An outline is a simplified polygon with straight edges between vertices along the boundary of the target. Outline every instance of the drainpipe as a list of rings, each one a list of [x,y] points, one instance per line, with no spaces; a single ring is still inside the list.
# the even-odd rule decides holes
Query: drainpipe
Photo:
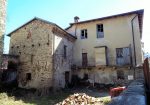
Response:
[[[132,30],[132,34],[133,44],[134,56],[135,67],[137,64],[136,60],[136,56],[135,43],[135,37],[134,36],[135,32],[134,34],[133,23],[134,19],[139,15],[137,15],[133,17],[131,21]],[[134,70],[134,80],[135,78],[135,68],[133,64],[132,63]]]
[[[75,35],[77,38],[76,32],[77,34],[76,30],[77,32],[77,25],[76,23],[75,30]]]

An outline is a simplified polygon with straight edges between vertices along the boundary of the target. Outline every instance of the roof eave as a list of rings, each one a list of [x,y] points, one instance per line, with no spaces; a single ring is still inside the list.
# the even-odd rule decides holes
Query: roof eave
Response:
[[[66,32],[67,35],[75,39],[78,39],[76,37],[70,34],[63,29],[59,26],[56,24],[45,20],[37,17],[34,17],[34,18],[20,26],[20,27],[17,28],[13,31],[6,35],[10,37],[11,37],[12,34],[18,30],[31,22],[35,20],[39,20],[47,23],[55,26],[59,28],[63,31]]]
[[[15,32],[24,26],[28,24],[34,20],[38,18],[36,17],[35,17],[29,21],[26,22],[22,25],[14,30],[7,34],[7,36],[11,37],[11,34]]]
[[[133,11],[120,14],[108,16],[94,19],[83,21],[82,21],[75,23],[70,23],[70,25],[79,24],[90,22],[94,21],[107,19],[115,17],[128,15],[133,14],[143,14],[144,13],[144,9],[140,9],[140,10]]]

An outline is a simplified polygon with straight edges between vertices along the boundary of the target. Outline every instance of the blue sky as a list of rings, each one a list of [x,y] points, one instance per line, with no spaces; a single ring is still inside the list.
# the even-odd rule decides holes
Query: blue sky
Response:
[[[73,22],[73,20],[74,16],[78,16],[80,17],[80,21],[89,19],[98,18],[100,17],[112,15],[125,12],[133,11],[135,10],[148,8],[148,1],[146,4],[146,0],[6,0],[8,1],[7,10],[6,30],[6,34],[7,34],[20,26],[26,22],[30,20],[35,17],[38,17],[55,23],[60,26],[60,27],[65,28],[69,26],[69,23]],[[5,42],[4,53],[8,53],[9,45],[9,37],[5,37]],[[146,45],[146,50],[150,49],[147,44],[149,42],[146,37],[144,40],[147,46]],[[143,32],[146,34],[148,34],[149,30]],[[147,22],[148,21],[144,22],[147,23]]]

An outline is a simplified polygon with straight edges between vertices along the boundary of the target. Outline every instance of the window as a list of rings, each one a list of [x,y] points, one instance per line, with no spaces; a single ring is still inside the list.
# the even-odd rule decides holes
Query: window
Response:
[[[131,53],[129,47],[124,47],[122,48],[116,48],[116,64],[120,66],[126,65],[130,65],[131,63],[132,58],[131,57]]]
[[[26,73],[26,80],[31,80],[31,73]]]
[[[103,38],[104,37],[103,24],[98,24],[97,27],[97,38]]]
[[[34,55],[32,53],[31,56],[31,64],[33,64]]]
[[[81,39],[87,39],[87,29],[83,29],[82,31],[81,29]]]
[[[67,56],[67,47],[68,46],[64,45],[64,56],[65,60]]]
[[[117,57],[118,58],[122,58],[123,56],[123,48],[118,48],[116,49]]]

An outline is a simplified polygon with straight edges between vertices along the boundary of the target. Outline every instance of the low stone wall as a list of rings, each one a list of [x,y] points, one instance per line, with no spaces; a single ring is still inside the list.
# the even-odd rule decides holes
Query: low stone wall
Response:
[[[146,105],[146,97],[144,84],[144,80],[143,79],[139,79],[137,80],[136,80],[131,83],[130,84],[127,88],[127,90],[123,91],[120,96],[116,97],[113,98],[111,103],[108,105]]]

